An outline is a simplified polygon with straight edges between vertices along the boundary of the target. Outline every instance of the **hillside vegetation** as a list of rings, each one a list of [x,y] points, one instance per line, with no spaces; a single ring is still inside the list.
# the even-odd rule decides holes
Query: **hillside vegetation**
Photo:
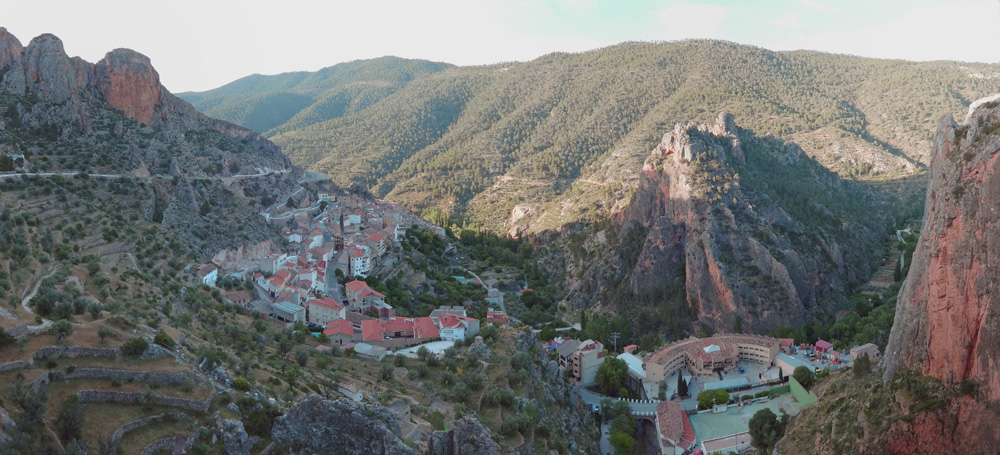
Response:
[[[306,127],[310,125],[360,111],[390,95],[414,79],[445,69],[452,65],[420,60],[407,60],[394,57],[384,57],[376,59],[343,63],[313,72],[292,72],[273,76],[251,75],[210,91],[195,93],[189,92],[178,95],[209,116],[233,122],[262,133],[274,134]]]
[[[321,121],[289,122],[266,132],[298,164],[329,175],[339,184],[361,183],[388,197],[416,208],[438,206],[495,230],[503,229],[512,209],[521,203],[527,213],[517,224],[529,231],[539,231],[607,212],[626,199],[648,150],[677,122],[710,122],[719,111],[731,112],[739,123],[756,133],[800,141],[806,153],[841,175],[862,180],[888,180],[924,171],[934,122],[942,112],[961,113],[970,101],[995,90],[996,82],[973,77],[969,73],[996,72],[987,65],[882,60],[809,52],[777,52],[728,42],[699,40],[668,43],[626,43],[578,54],[553,53],[529,62],[470,67],[454,67],[414,76],[413,81],[375,103],[358,105],[359,109],[335,110]],[[263,102],[294,75],[253,76],[260,91],[242,90],[244,103],[258,108],[236,116],[206,105],[210,93],[186,95],[204,111],[255,128],[245,120],[282,107]],[[384,80],[382,67],[367,80]],[[352,82],[366,78],[359,71]],[[401,59],[396,65],[415,64]]]

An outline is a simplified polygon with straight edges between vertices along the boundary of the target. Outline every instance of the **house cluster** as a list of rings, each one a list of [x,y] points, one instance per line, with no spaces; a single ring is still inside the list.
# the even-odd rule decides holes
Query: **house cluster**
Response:
[[[596,372],[605,359],[606,354],[603,344],[598,341],[592,340],[581,341],[562,337],[549,341],[548,350],[557,352],[559,367],[564,370],[569,370],[569,374],[572,381],[584,387],[592,385],[596,382]]]
[[[336,312],[331,301],[351,312],[374,315],[379,318],[389,318],[395,315],[391,306],[385,303],[384,296],[370,288],[362,281],[354,280],[346,285],[346,299],[340,302],[341,290],[334,276],[338,268],[346,278],[365,277],[405,231],[404,226],[416,225],[431,228],[432,224],[403,209],[397,204],[376,199],[372,200],[350,194],[338,197],[334,194],[320,193],[318,198],[327,204],[320,214],[314,216],[301,212],[285,222],[279,233],[289,243],[290,252],[270,254],[260,261],[260,270],[251,278],[269,301],[257,301],[246,304],[247,308],[286,322],[315,323],[321,319],[323,327],[329,322],[329,315]],[[312,317],[314,307],[320,316]]]

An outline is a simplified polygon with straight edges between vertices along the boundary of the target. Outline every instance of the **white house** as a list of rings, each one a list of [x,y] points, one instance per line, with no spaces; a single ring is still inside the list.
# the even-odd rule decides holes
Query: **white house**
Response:
[[[208,286],[215,287],[218,277],[218,268],[212,263],[200,265],[197,269],[197,274],[200,280],[200,283]]]
[[[370,270],[370,257],[368,252],[361,249],[355,248],[349,253],[350,261],[350,276],[355,277],[366,277]]]
[[[449,341],[467,340],[479,333],[480,327],[480,321],[477,319],[451,313],[444,313],[438,317],[440,329],[440,336],[442,340]]]
[[[273,274],[279,270],[284,263],[288,260],[288,255],[284,253],[278,254],[269,254],[264,258],[261,261],[260,267],[262,271],[271,274]]]
[[[328,297],[321,299],[311,299],[307,301],[308,313],[308,322],[325,328],[331,321],[345,318],[345,307],[332,298]]]

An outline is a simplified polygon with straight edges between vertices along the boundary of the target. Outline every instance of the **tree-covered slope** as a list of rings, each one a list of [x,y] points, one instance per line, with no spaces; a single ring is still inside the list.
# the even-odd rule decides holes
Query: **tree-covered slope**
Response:
[[[291,129],[296,129],[358,111],[393,93],[414,79],[447,68],[448,64],[383,56],[377,59],[353,61],[328,67],[315,72],[293,72],[270,76],[255,74],[206,92],[189,92],[178,94],[181,98],[194,104],[197,109],[211,116],[236,123],[261,133],[276,129],[274,133]]]
[[[302,124],[276,127],[267,134],[298,164],[329,174],[338,184],[361,183],[414,207],[440,205],[499,231],[516,205],[522,204],[528,214],[518,224],[528,232],[552,228],[607,209],[627,199],[647,151],[658,142],[660,133],[680,121],[710,122],[718,111],[730,112],[754,133],[802,141],[805,152],[842,175],[865,180],[886,180],[924,171],[934,121],[941,112],[963,112],[970,100],[996,90],[997,82],[972,75],[997,72],[990,65],[874,59],[800,51],[778,52],[728,42],[697,40],[667,43],[626,43],[578,54],[553,53],[529,62],[452,68],[419,77],[392,94],[366,106],[320,122],[321,114]]]

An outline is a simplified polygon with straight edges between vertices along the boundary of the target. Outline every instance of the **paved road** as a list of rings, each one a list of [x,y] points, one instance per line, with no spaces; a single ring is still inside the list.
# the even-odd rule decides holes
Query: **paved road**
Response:
[[[568,327],[559,328],[553,329],[557,332],[562,332],[571,330],[575,330],[579,331],[582,330],[580,323],[575,323]],[[537,333],[541,332],[541,329],[532,329],[532,333],[538,334]]]
[[[610,422],[603,421],[600,429],[601,433],[600,444],[600,450],[602,455],[612,455],[615,453],[614,446],[610,442]]]
[[[628,402],[632,410],[633,415],[645,417],[655,416],[656,408],[660,401],[658,400],[627,400],[617,399],[601,395],[581,387],[577,387],[583,401],[590,406],[600,406],[600,402],[605,399],[608,399]]]
[[[254,174],[241,174],[229,176],[186,176],[187,179],[194,180],[231,180],[266,176],[275,173],[286,173],[290,170],[280,170],[276,171],[261,172]],[[85,173],[88,177],[101,178],[110,178],[114,179],[121,178],[131,178],[148,180],[155,179],[172,179],[173,176],[161,174],[148,176],[138,176],[126,174],[93,174]],[[41,177],[56,176],[73,177],[81,174],[78,172],[37,172],[35,173],[10,173],[0,174],[0,179],[21,176],[37,176]]]

